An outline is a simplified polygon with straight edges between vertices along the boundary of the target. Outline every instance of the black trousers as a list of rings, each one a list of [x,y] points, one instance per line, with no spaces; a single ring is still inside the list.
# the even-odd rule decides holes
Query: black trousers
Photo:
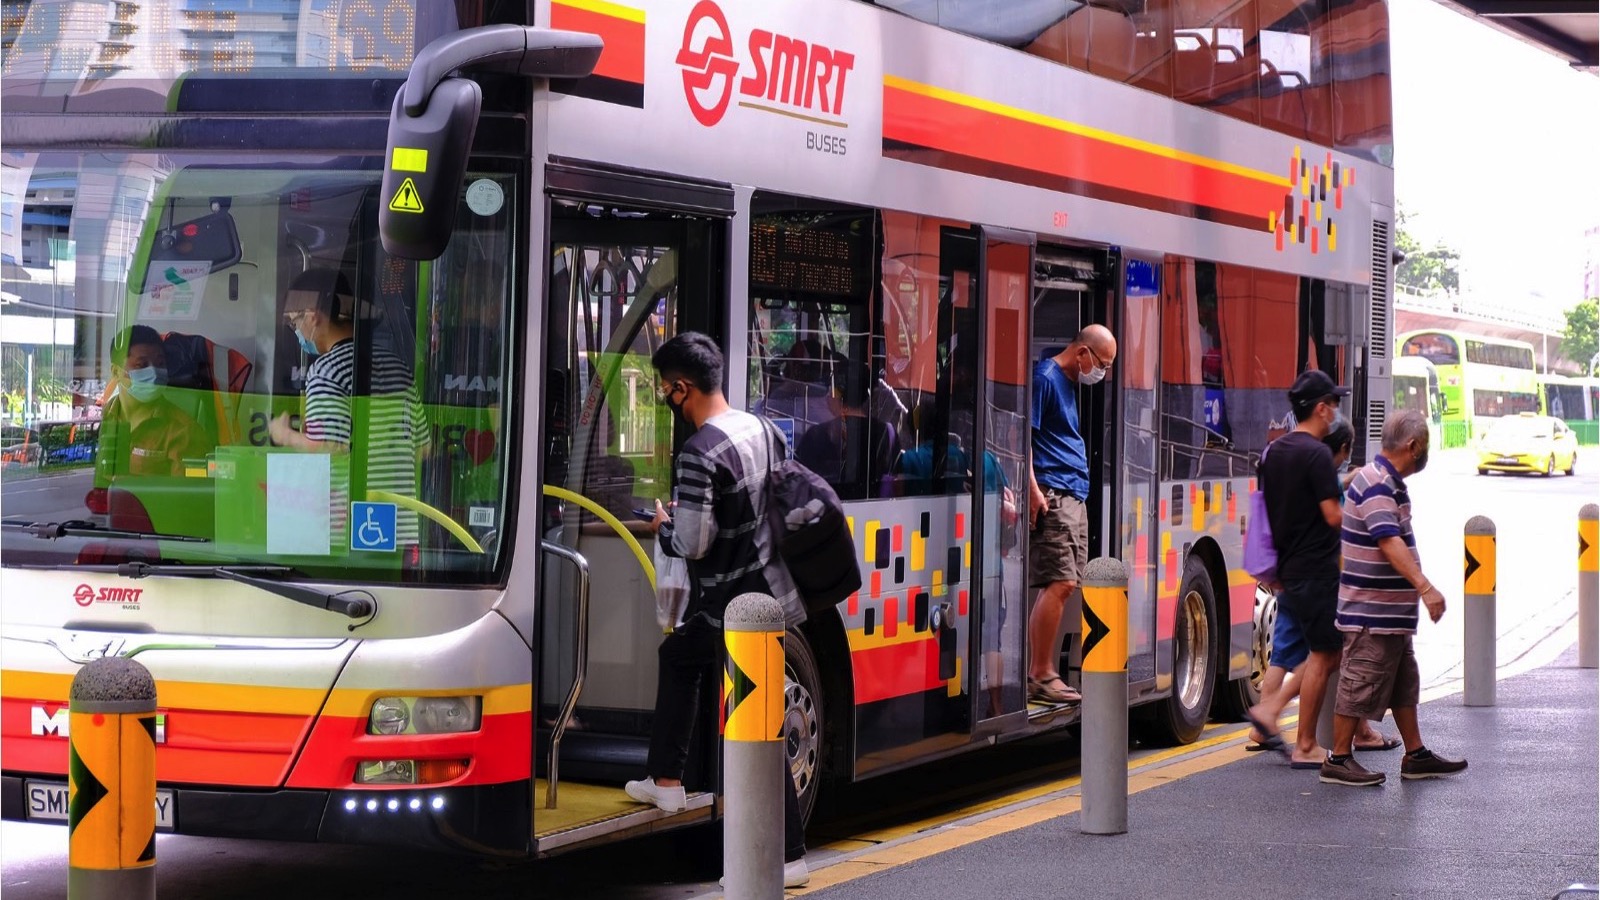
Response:
[[[658,688],[651,741],[647,761],[647,774],[653,778],[681,779],[684,773],[692,732],[699,713],[699,701],[705,677],[715,677],[722,662],[724,650],[723,632],[700,618],[693,618],[681,628],[666,636],[659,648]],[[785,777],[785,862],[792,862],[805,856],[805,839],[793,777]]]

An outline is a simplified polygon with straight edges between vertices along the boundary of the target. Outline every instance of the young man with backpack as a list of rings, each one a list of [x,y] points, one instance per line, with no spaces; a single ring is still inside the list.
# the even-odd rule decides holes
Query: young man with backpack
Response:
[[[686,559],[691,592],[681,625],[665,637],[659,649],[658,690],[645,779],[627,782],[624,788],[631,798],[672,813],[683,809],[687,800],[682,780],[705,677],[714,677],[722,655],[724,611],[732,599],[746,592],[766,593],[779,601],[791,626],[805,619],[805,611],[791,577],[777,555],[776,542],[766,514],[766,478],[781,456],[763,419],[731,407],[722,392],[723,354],[710,336],[688,331],[666,341],[651,358],[660,379],[657,396],[695,430],[676,457],[673,507],[670,513],[658,502],[652,526],[663,553]],[[785,887],[798,887],[808,882],[803,828],[793,779],[785,777]]]

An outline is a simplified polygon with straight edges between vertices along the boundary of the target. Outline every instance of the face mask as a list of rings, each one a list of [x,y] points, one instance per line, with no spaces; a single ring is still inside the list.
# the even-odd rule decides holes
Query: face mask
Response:
[[[295,333],[300,347],[305,354],[313,357],[319,355],[320,351],[314,342],[296,329]]]
[[[1105,377],[1107,373],[1107,369],[1091,364],[1090,368],[1086,371],[1080,370],[1078,381],[1080,385],[1093,385],[1102,381]]]
[[[129,393],[140,402],[149,402],[159,396],[163,387],[167,381],[167,369],[152,366],[129,371]]]

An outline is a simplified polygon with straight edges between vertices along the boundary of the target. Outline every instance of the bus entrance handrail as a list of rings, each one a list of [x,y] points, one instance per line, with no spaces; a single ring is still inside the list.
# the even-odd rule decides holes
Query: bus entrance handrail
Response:
[[[554,542],[541,540],[541,551],[564,559],[572,563],[578,572],[579,579],[575,667],[573,681],[552,729],[546,799],[546,809],[556,809],[559,777],[559,751],[564,732],[574,712],[586,676],[588,641],[588,622],[590,591],[589,564],[584,556],[571,548]]]

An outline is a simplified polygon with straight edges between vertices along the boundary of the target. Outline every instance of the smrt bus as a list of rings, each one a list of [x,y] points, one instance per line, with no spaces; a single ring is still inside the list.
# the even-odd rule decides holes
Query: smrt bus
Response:
[[[1121,345],[1111,376],[1078,396],[1091,467],[1089,554],[1126,564],[1130,621],[1116,629],[1073,610],[1049,649],[1072,680],[1086,643],[1125,639],[1135,729],[1145,740],[1184,743],[1251,703],[1264,657],[1252,579],[1239,567],[1254,463],[1298,373],[1315,365],[1350,387],[1358,460],[1374,447],[1390,404],[1392,161],[1386,4],[1373,0],[1334,4],[1044,2],[973,14],[930,1],[572,0],[267,4],[107,3],[33,2],[6,4],[3,132],[7,253],[51,228],[76,259],[54,302],[74,323],[74,378],[107,385],[94,464],[5,489],[0,576],[0,813],[39,822],[65,818],[69,684],[84,664],[109,655],[139,660],[157,679],[159,829],[197,835],[397,844],[539,856],[718,817],[718,679],[708,678],[682,813],[629,803],[620,786],[644,770],[660,637],[650,544],[628,510],[672,495],[672,454],[686,433],[656,396],[651,351],[684,329],[715,334],[727,350],[729,400],[778,422],[798,449],[849,406],[893,437],[877,462],[854,443],[830,473],[847,505],[864,578],[862,591],[787,633],[784,745],[807,811],[823,790],[1076,724],[1078,710],[1026,698],[1030,374],[1088,323],[1106,323]],[[5,270],[6,291],[20,295],[67,269],[48,254]]]
[[[1443,330],[1405,332],[1397,338],[1398,357],[1420,357],[1434,364],[1441,382],[1445,405],[1443,413],[1444,447],[1463,447],[1486,427],[1473,424],[1480,420],[1540,411],[1540,396],[1535,368],[1533,346],[1528,342]]]
[[[1581,444],[1600,444],[1600,377],[1570,377],[1553,374],[1541,374],[1538,378],[1544,414],[1563,420],[1574,433]]]

